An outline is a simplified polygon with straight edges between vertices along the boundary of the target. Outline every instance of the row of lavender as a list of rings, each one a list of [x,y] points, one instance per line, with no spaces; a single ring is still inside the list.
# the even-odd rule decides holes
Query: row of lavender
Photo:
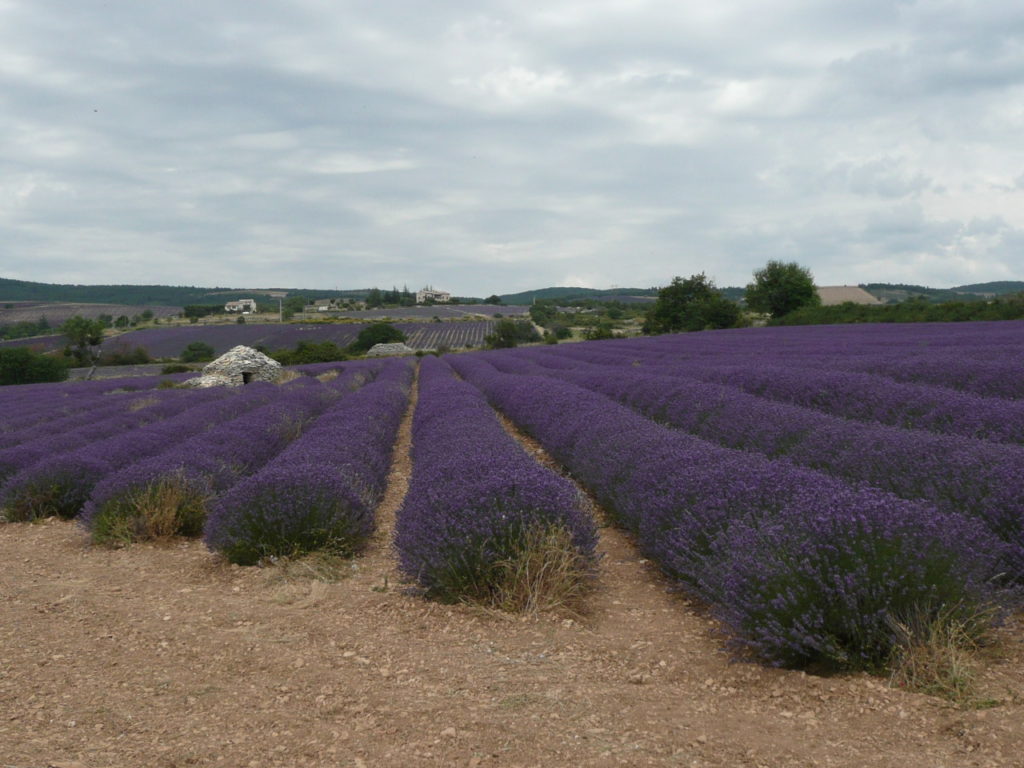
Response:
[[[349,390],[360,386],[373,377],[373,371],[353,369],[327,386],[318,386],[309,378],[296,380],[259,404],[233,418],[217,421],[215,428],[202,430],[166,445],[164,450],[153,454],[143,454],[134,462],[122,462],[93,485],[90,495],[81,507],[80,521],[97,543],[122,543],[141,538],[154,538],[173,534],[194,535],[201,533],[210,501],[243,478],[257,471],[303,433],[304,429]],[[138,432],[122,436],[123,444],[134,445],[140,441]]]
[[[818,326],[744,329],[691,335],[682,340],[675,336],[607,342],[601,353],[623,357],[658,358],[667,363],[711,363],[722,365],[754,366],[765,363],[800,370],[855,371],[906,382],[938,386],[989,397],[1024,399],[1024,321],[884,325]]]
[[[0,407],[3,411],[3,418],[0,422],[0,449],[15,445],[34,436],[30,430],[57,432],[74,425],[76,417],[79,421],[88,421],[88,414],[111,405],[121,408],[125,399],[130,401],[128,407],[139,407],[150,399],[138,394],[151,394],[161,383],[161,378],[145,378],[117,379],[77,383],[73,386],[61,383],[34,384],[3,388],[0,392]],[[170,379],[183,377],[175,375]]]
[[[578,372],[548,357],[551,367],[531,366],[530,356],[539,361],[547,352],[518,351],[455,358],[452,366],[486,393],[493,403],[536,438],[597,496],[615,518],[636,535],[641,548],[675,578],[715,605],[738,643],[779,664],[800,664],[818,660],[846,665],[882,663],[894,644],[893,623],[915,612],[951,609],[968,613],[997,597],[995,590],[1021,562],[1020,547],[1009,547],[1015,518],[992,506],[990,519],[937,505],[921,492],[911,499],[825,471],[731,446],[720,434],[730,434],[734,422],[728,415],[714,422],[719,434],[711,440],[657,423],[600,393],[604,391],[623,399],[648,397],[660,417],[666,409],[683,414],[695,431],[743,392],[672,389],[681,378],[632,376],[629,365]],[[821,425],[807,424],[795,436],[810,437]],[[738,431],[765,414],[750,412]],[[607,350],[616,344],[602,343],[577,349]],[[775,412],[766,417],[785,420],[793,415]],[[817,444],[824,451],[835,430]],[[999,521],[1012,526],[994,536]],[[866,446],[844,445],[850,455]],[[1019,475],[1009,478],[1019,492]],[[925,490],[933,478],[917,483]]]
[[[338,378],[326,378],[339,364],[303,366],[301,372],[331,381],[328,385],[307,376],[281,387],[256,383],[241,390],[158,390],[126,399],[95,387],[84,387],[81,411],[9,434],[15,444],[0,452],[0,508],[8,520],[27,520],[54,514],[78,518],[94,542],[114,544],[173,535],[204,536],[209,546],[243,565],[314,549],[350,554],[360,549],[372,531],[398,423],[408,401],[412,360],[343,364]],[[509,608],[535,607],[535,601],[560,602],[576,597],[592,578],[597,528],[571,483],[539,465],[509,436],[478,389],[456,378],[446,363],[430,356],[423,362],[419,406],[413,428],[414,469],[411,489],[397,517],[396,545],[404,572],[432,596],[447,600],[472,599]]]
[[[397,430],[408,403],[414,368],[413,360],[389,360],[372,384],[343,399],[316,420],[299,438],[256,473],[242,480],[212,502],[203,537],[210,548],[222,552],[235,563],[252,564],[266,557],[285,556],[313,550],[325,550],[350,555],[363,547],[375,528],[374,510],[383,495]]]
[[[581,364],[571,367],[546,368],[555,360],[498,355],[488,358],[502,370],[554,376],[607,396],[657,421],[724,446],[786,460],[840,477],[852,483],[865,483],[907,499],[923,499],[942,511],[977,518],[1007,545],[1005,571],[1016,579],[1024,578],[1024,497],[1021,493],[1021,480],[1024,476],[1024,447],[849,420],[811,409],[761,398],[727,385],[693,379],[645,373],[646,368],[619,368]]]
[[[75,384],[86,402],[93,394],[110,399],[79,427],[30,435],[0,452],[0,508],[6,520],[23,520],[56,514],[79,518],[97,542],[121,542],[147,536],[206,533],[209,545],[241,563],[311,548],[356,549],[372,529],[372,509],[381,492],[398,421],[406,407],[412,361],[345,363],[340,376],[302,377],[284,385],[252,384],[239,390],[158,390],[130,397]],[[79,414],[55,419],[65,424]]]
[[[742,364],[732,359],[672,359],[661,345],[635,343],[595,350],[591,344],[562,349],[558,355],[536,353],[533,359],[553,367],[604,366],[663,376],[690,378],[729,385],[768,399],[807,407],[840,417],[1008,443],[1024,443],[1024,401],[981,395],[931,384],[901,382],[885,376],[855,371],[840,371],[802,366],[791,358],[781,361],[770,347],[750,351]]]
[[[83,492],[87,497],[96,474],[112,467],[130,463],[165,449],[195,434],[221,428],[223,424],[253,408],[286,396],[305,386],[318,388],[316,379],[300,379],[286,388],[260,383],[239,390],[216,388],[202,390],[152,389],[141,394],[124,392],[107,382],[50,385],[47,390],[35,392],[45,401],[64,394],[74,404],[73,413],[39,420],[38,415],[28,418],[29,424],[5,433],[7,447],[0,451],[0,495],[8,517],[28,518],[46,514],[74,515],[78,510]],[[4,390],[2,406],[9,410],[16,407],[19,392],[8,398]],[[327,387],[319,387],[327,397],[330,393]]]
[[[561,555],[571,572],[569,580],[584,578],[594,559],[596,531],[592,517],[584,510],[572,484],[536,462],[507,433],[478,389],[455,378],[451,367],[440,358],[424,358],[419,377],[419,397],[413,422],[413,472],[409,490],[397,517],[395,542],[403,572],[418,582],[429,595],[448,600],[468,599],[502,605],[537,597],[537,589],[517,590],[516,577],[527,569],[523,561],[534,556],[539,570],[556,568],[550,557]]]

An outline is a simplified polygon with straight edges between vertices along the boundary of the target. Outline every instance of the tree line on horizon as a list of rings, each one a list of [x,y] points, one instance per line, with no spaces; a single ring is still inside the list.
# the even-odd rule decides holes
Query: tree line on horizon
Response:
[[[743,327],[751,324],[750,312],[758,315],[769,325],[808,325],[877,322],[949,322],[987,320],[1011,320],[1024,318],[1024,291],[992,297],[968,296],[947,292],[960,298],[939,300],[928,294],[913,294],[897,304],[869,305],[848,302],[823,307],[810,270],[795,263],[772,260],[763,268],[756,271],[743,293],[746,312],[701,272],[688,278],[675,277],[669,285],[659,290],[656,302],[647,312],[642,329],[644,334],[652,334]],[[1017,284],[1005,282],[998,287],[1011,288]]]

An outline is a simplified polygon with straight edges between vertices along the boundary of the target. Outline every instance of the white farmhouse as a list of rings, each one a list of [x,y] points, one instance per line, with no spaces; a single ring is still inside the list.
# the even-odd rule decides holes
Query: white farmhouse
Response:
[[[320,299],[314,299],[307,306],[307,311],[313,311],[324,312],[341,309],[341,304],[340,300],[329,298],[324,298]]]
[[[225,305],[225,311],[230,313],[235,312],[241,312],[242,314],[257,313],[257,305],[255,300],[251,299],[242,299],[237,301],[228,301]]]
[[[451,293],[444,291],[438,291],[428,287],[418,291],[416,295],[416,303],[423,304],[431,300],[436,303],[447,303],[451,301]]]

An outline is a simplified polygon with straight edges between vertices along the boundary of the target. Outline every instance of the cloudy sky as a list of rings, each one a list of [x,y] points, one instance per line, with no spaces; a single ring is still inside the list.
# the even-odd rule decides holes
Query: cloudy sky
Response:
[[[435,287],[475,296],[553,285],[650,287],[703,270],[720,285],[742,285],[769,259],[795,260],[811,269],[818,283],[907,282],[939,286],[1024,277],[1024,13],[1019,0],[716,0],[712,2],[621,0],[365,0],[0,0],[0,277],[52,282],[189,284],[249,287]]]

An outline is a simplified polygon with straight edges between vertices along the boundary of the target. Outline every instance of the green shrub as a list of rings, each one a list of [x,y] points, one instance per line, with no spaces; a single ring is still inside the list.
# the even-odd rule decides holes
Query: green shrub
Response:
[[[294,350],[282,348],[269,353],[271,357],[283,365],[294,365],[341,361],[349,359],[347,351],[331,341],[318,342],[310,341],[301,341]]]
[[[63,381],[68,378],[68,366],[63,359],[49,356],[36,352],[27,347],[17,347],[8,349],[0,349],[0,385],[9,385]]]
[[[196,341],[189,344],[178,358],[184,363],[199,362],[205,362],[213,360],[215,356],[215,349],[210,345],[201,341]]]
[[[352,354],[363,354],[376,344],[383,343],[398,343],[406,341],[406,335],[393,326],[387,323],[374,323],[361,330],[355,341],[346,349]]]
[[[148,363],[152,361],[151,357],[143,347],[139,346],[132,348],[123,342],[119,342],[110,349],[103,352],[99,357],[97,361],[98,365],[106,366],[121,365],[138,365]]]
[[[610,324],[605,321],[601,321],[597,325],[587,328],[584,332],[584,338],[588,340],[603,340],[615,338],[615,334]]]
[[[530,321],[526,320],[515,320],[506,318],[497,321],[493,333],[485,337],[485,345],[491,349],[515,347],[520,343],[527,343],[540,341],[541,337]]]

